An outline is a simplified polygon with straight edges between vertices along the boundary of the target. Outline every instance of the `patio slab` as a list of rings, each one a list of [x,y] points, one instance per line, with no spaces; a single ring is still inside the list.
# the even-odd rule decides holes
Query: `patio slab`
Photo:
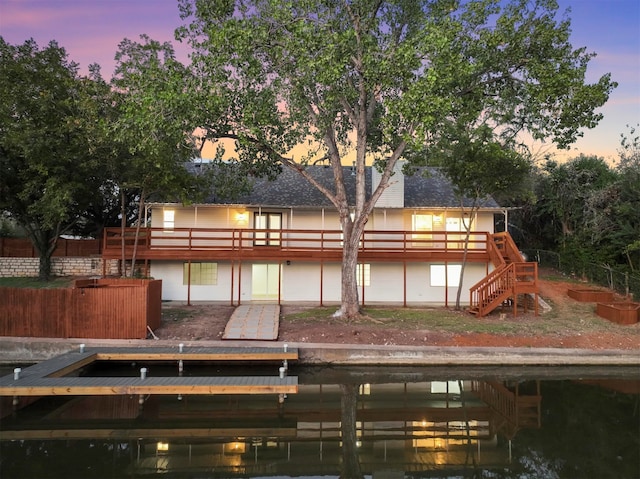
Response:
[[[251,304],[247,305],[241,305],[236,308],[226,326],[222,339],[229,340],[276,340],[278,336],[280,306],[275,304]]]

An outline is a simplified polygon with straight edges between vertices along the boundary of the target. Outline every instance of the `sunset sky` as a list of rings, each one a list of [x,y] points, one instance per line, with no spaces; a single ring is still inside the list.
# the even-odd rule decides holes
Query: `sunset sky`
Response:
[[[181,24],[176,0],[0,0],[0,35],[10,44],[19,44],[30,38],[35,39],[41,48],[53,39],[66,49],[70,59],[80,64],[84,73],[90,63],[98,63],[106,80],[110,79],[115,63],[113,59],[119,43],[123,38],[138,40],[143,33],[158,41],[172,41],[179,55],[186,59],[186,49],[175,42],[172,32]],[[571,7],[573,48],[586,47],[588,51],[598,53],[597,57],[591,61],[586,80],[593,83],[604,73],[611,72],[613,80],[620,84],[602,110],[604,118],[598,127],[584,132],[584,137],[574,145],[568,155],[572,157],[579,153],[600,155],[610,160],[617,158],[616,152],[620,142],[620,134],[629,132],[626,126],[640,124],[640,0],[559,0],[561,10]]]

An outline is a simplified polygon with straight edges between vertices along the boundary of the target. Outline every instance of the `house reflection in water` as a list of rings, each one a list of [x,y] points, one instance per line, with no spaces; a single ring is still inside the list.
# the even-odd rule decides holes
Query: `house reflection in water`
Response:
[[[355,446],[360,473],[370,475],[381,471],[405,473],[443,469],[452,471],[479,466],[486,468],[504,466],[509,463],[509,442],[521,428],[540,427],[540,387],[538,381],[515,382],[467,380],[457,381],[428,381],[360,383],[357,388],[341,388],[339,384],[323,384],[312,376],[300,384],[298,393],[286,397],[270,395],[230,396],[151,396],[141,407],[137,397],[97,397],[75,398],[43,416],[29,418],[26,410],[2,422],[2,439],[67,440],[92,438],[96,442],[109,442],[119,449],[127,449],[130,460],[126,472],[135,476],[162,472],[185,473],[206,472],[224,476],[293,475],[350,475],[341,470],[344,433],[341,408],[345,391],[357,391],[355,406]]]

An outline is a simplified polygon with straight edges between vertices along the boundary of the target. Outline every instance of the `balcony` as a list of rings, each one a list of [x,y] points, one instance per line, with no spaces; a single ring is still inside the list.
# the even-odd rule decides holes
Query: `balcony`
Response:
[[[107,228],[104,233],[102,255],[104,259],[121,259],[123,254],[129,260],[136,248],[136,260],[255,261],[282,261],[291,260],[317,262],[338,262],[342,261],[343,239],[341,230],[257,229],[194,228],[177,228],[169,230],[162,228],[141,228],[136,244],[135,228],[122,229],[118,228]],[[423,262],[463,260],[465,234],[460,232],[434,231],[430,232],[370,230],[363,233],[359,249],[359,260],[363,262],[394,262],[417,261]],[[470,236],[466,260],[470,262],[489,262],[493,241],[491,234],[484,232],[473,232]]]

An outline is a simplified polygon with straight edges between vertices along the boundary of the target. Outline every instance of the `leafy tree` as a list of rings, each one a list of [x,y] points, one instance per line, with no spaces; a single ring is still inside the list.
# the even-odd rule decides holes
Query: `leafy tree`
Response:
[[[186,167],[202,149],[204,142],[192,127],[194,120],[191,113],[193,106],[192,90],[186,85],[194,86],[197,79],[176,59],[173,47],[169,42],[160,43],[143,34],[139,43],[126,39],[121,42],[116,57],[117,65],[112,84],[116,92],[117,111],[111,127],[117,146],[110,163],[111,177],[122,198],[122,229],[126,226],[126,215],[127,195],[137,198],[136,232],[132,262],[134,266],[139,231],[142,225],[145,203],[150,198],[161,200],[187,202],[201,199],[213,189],[218,197],[231,198],[249,190],[251,186],[247,175],[260,173],[250,169],[249,162],[223,161],[224,149],[220,146],[215,159],[195,175]],[[122,235],[122,258],[124,262],[124,235]],[[129,271],[133,274],[133,266]]]
[[[356,268],[359,241],[369,215],[383,191],[387,188],[396,162],[407,153],[424,151],[425,147],[444,145],[448,139],[473,126],[488,125],[500,143],[509,146],[523,130],[567,148],[580,134],[580,127],[594,127],[602,116],[593,111],[604,103],[615,84],[607,73],[594,84],[585,84],[586,66],[593,56],[582,48],[574,50],[569,42],[570,20],[558,19],[558,6],[554,0],[515,0],[507,4],[494,0],[459,2],[452,0],[344,0],[291,2],[283,0],[180,0],[181,15],[188,23],[177,32],[180,38],[188,39],[194,49],[191,68],[197,81],[189,86],[198,122],[208,140],[234,139],[240,160],[293,168],[323,193],[337,209],[344,237],[341,307],[336,316],[353,317],[359,314]],[[328,159],[336,179],[332,188],[325,188],[306,172],[306,165],[319,156]],[[349,204],[341,169],[347,153],[355,157],[356,191],[354,204]],[[365,192],[365,164],[372,160],[383,178],[370,197]],[[307,143],[318,150],[295,160],[289,153],[294,146]]]
[[[508,150],[498,143],[493,141],[491,133],[486,127],[478,130],[476,139],[466,139],[455,142],[452,146],[450,157],[445,160],[443,166],[443,172],[452,182],[459,198],[463,215],[463,225],[465,229],[465,237],[463,259],[456,300],[456,309],[460,309],[460,302],[469,243],[474,219],[478,211],[493,194],[513,193],[518,190],[522,190],[531,168],[531,163],[520,154],[512,150]]]
[[[183,82],[188,75],[182,64],[176,60],[174,49],[170,43],[159,43],[142,34],[140,43],[126,39],[121,42],[116,57],[117,64],[112,84],[116,92],[117,111],[110,129],[118,145],[110,165],[114,186],[120,192],[122,208],[122,227],[126,227],[125,214],[127,194],[136,196],[138,203],[137,208],[136,231],[130,274],[134,273],[139,232],[142,225],[145,203],[150,196],[162,192],[164,196],[185,201],[198,193],[196,178],[190,176],[183,164],[193,158],[193,148],[185,121],[189,118],[184,112]],[[125,234],[122,238],[122,260],[125,261]]]
[[[581,244],[588,240],[584,235],[585,231],[584,227],[589,200],[598,191],[602,191],[615,180],[615,174],[603,159],[595,156],[581,155],[562,164],[549,159],[543,166],[536,188],[537,200],[535,206],[534,220],[538,225],[537,229],[541,231],[547,245],[554,249],[558,248],[566,251],[575,247],[582,248]]]
[[[640,217],[638,213],[640,209],[640,169],[640,140],[635,127],[629,127],[629,136],[622,135],[621,144],[619,151],[620,162],[617,168],[619,179],[621,206],[616,213],[616,220],[626,234],[622,242],[624,243],[623,252],[628,261],[629,268],[633,271],[640,271]]]
[[[69,61],[65,50],[53,41],[41,50],[33,39],[21,45],[12,46],[0,38],[0,171],[0,210],[6,211],[26,232],[39,254],[39,277],[45,281],[51,274],[51,257],[56,247],[59,236],[69,231],[90,202],[101,181],[98,156],[91,151],[95,144],[96,103],[104,91],[104,84],[97,68],[92,69],[90,77],[79,77],[77,64]]]
[[[622,136],[621,145],[619,152],[619,161],[613,172],[615,179],[605,187],[592,193],[585,203],[585,225],[586,235],[589,240],[586,245],[597,252],[597,257],[600,261],[616,265],[626,264],[631,271],[640,270],[640,209],[640,140],[635,134],[635,128],[630,128],[629,136]]]

